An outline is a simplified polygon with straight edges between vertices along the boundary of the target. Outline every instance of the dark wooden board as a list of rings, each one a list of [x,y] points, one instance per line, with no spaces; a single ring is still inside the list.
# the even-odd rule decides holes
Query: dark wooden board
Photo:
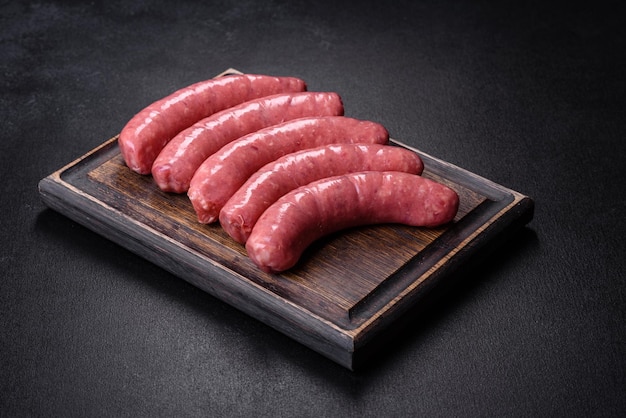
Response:
[[[38,188],[43,200],[50,207],[121,245],[350,369],[354,369],[372,353],[372,341],[399,320],[408,310],[428,297],[429,290],[441,283],[487,244],[513,229],[524,225],[533,218],[534,202],[528,197],[417,150],[425,164],[424,175],[452,187],[460,196],[460,210],[452,223],[436,229],[419,228],[397,225],[383,225],[355,228],[332,235],[317,242],[308,249],[296,267],[281,274],[265,274],[248,259],[244,247],[230,238],[218,225],[199,224],[187,196],[161,192],[150,176],[143,176],[130,171],[125,165],[114,137],[80,158],[41,180]],[[397,145],[413,149],[397,141],[392,142]]]
[[[385,225],[356,228],[333,235],[314,244],[295,268],[282,274],[267,274],[255,267],[247,257],[244,247],[234,241],[217,225],[198,224],[187,196],[162,193],[149,176],[142,176],[132,172],[125,166],[117,145],[117,138],[113,138],[88,154],[41,180],[39,187],[42,198],[47,205],[281,331],[348,368],[354,368],[353,356],[371,340],[426,295],[421,290],[442,280],[482,246],[513,226],[522,226],[533,217],[533,201],[527,197],[418,151],[425,163],[424,175],[446,184],[455,189],[460,195],[460,210],[453,223],[437,229],[416,228],[397,225]]]

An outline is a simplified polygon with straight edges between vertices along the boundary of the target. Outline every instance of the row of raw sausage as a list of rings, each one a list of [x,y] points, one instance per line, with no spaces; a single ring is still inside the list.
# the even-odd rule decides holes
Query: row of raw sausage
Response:
[[[425,167],[416,152],[388,144],[389,134],[381,124],[345,117],[342,100],[336,93],[306,91],[305,82],[297,78],[244,75],[226,77],[195,84],[152,104],[131,119],[120,135],[119,144],[127,166],[141,174],[151,174],[159,187],[166,192],[187,193],[200,223],[219,222],[227,233],[244,246],[252,261],[265,272],[279,272],[294,266],[307,246],[320,237],[343,228],[364,224],[393,222],[419,226],[437,226],[452,220],[458,208],[458,197],[452,189],[419,176]]]

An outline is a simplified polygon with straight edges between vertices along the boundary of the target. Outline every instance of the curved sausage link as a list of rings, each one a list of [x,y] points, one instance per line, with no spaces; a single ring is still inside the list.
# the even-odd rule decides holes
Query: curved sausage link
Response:
[[[214,113],[246,101],[265,96],[285,92],[297,92],[307,90],[304,80],[292,77],[276,77],[265,75],[243,74],[245,75],[231,75],[199,82],[179,90],[151,104],[132,117],[121,131],[118,141],[122,155],[129,168],[141,174],[149,174],[154,160],[166,144],[177,134],[194,123]]]
[[[163,191],[181,193],[188,191],[191,179],[204,160],[230,142],[245,135],[288,120],[309,116],[343,115],[343,105],[340,96],[333,92],[299,92],[274,95],[252,100],[222,111],[200,121],[176,135],[163,149],[153,164],[152,174],[157,184]]]
[[[293,267],[310,244],[321,237],[336,231],[360,225],[387,223],[397,223],[415,226],[433,227],[452,221],[458,209],[459,200],[456,192],[446,186],[420,176],[398,172],[381,172],[369,171],[327,178],[296,189],[282,197],[265,211],[256,224],[246,244],[248,255],[258,267],[267,272],[280,272]]]
[[[252,174],[264,165],[286,154],[331,143],[387,143],[389,135],[386,129],[378,123],[339,116],[318,117],[300,118],[266,128],[240,138],[226,145],[205,160],[195,173],[190,183],[188,194],[201,223],[211,223],[218,220],[220,210],[227,201],[246,181]],[[314,168],[317,173],[321,168]]]
[[[296,188],[323,178],[360,171],[401,171],[418,175],[422,173],[424,165],[417,153],[402,147],[376,144],[337,144],[310,149],[286,155],[266,165],[253,174],[224,205],[219,216],[221,225],[230,236],[238,242],[244,244],[247,240],[257,220],[268,207],[282,196]]]

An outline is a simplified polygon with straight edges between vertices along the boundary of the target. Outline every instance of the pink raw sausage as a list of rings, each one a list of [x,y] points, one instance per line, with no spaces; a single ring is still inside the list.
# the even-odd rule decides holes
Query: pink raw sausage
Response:
[[[359,171],[402,171],[418,175],[422,173],[424,165],[417,153],[402,147],[376,144],[335,144],[289,154],[266,165],[253,174],[224,205],[219,216],[220,223],[226,232],[239,243],[244,244],[258,219],[267,208],[285,194],[296,188],[323,178]]]
[[[211,223],[218,220],[220,210],[227,201],[246,181],[252,174],[264,165],[286,154],[305,149],[333,143],[371,143],[384,144],[388,142],[389,135],[386,129],[378,123],[339,116],[301,118],[275,125],[244,136],[228,144],[206,159],[198,169],[191,180],[188,195],[198,216],[199,221],[203,223]]]
[[[225,76],[196,83],[181,89],[149,105],[134,116],[121,131],[118,142],[125,161],[129,168],[141,174],[149,174],[154,160],[168,141],[181,131],[199,120],[219,111],[256,98],[284,92],[297,92],[307,90],[304,80],[292,77],[277,77],[262,75],[245,74]]]
[[[257,266],[266,272],[280,272],[293,267],[310,244],[321,237],[342,229],[361,225],[385,223],[398,223],[416,226],[433,227],[452,221],[458,209],[459,199],[455,191],[441,184],[417,175],[400,172],[389,172],[369,171],[326,178],[295,189],[282,197],[265,211],[256,224],[246,244],[248,255]]]
[[[228,143],[245,135],[288,120],[309,116],[343,115],[343,104],[338,94],[333,92],[302,92],[274,95],[249,101],[217,113],[202,120],[181,132],[166,145],[153,164],[152,174],[157,184],[163,191],[179,193],[187,192],[192,177],[204,160]]]

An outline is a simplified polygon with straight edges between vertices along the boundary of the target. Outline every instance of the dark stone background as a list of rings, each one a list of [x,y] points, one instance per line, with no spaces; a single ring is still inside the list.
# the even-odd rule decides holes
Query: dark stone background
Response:
[[[625,94],[623,16],[617,12],[618,2],[406,1],[397,2],[208,1],[0,2],[0,109],[1,113],[0,168],[2,200],[0,270],[0,416],[487,416],[618,416],[626,413],[626,289],[624,283]],[[475,269],[437,304],[412,323],[408,331],[365,370],[352,373],[44,206],[36,189],[39,180],[118,133],[126,121],[143,106],[187,84],[211,77],[232,66],[246,72],[299,76],[307,80],[311,90],[332,90],[342,94],[348,115],[380,121],[399,140],[536,199],[535,219]]]

